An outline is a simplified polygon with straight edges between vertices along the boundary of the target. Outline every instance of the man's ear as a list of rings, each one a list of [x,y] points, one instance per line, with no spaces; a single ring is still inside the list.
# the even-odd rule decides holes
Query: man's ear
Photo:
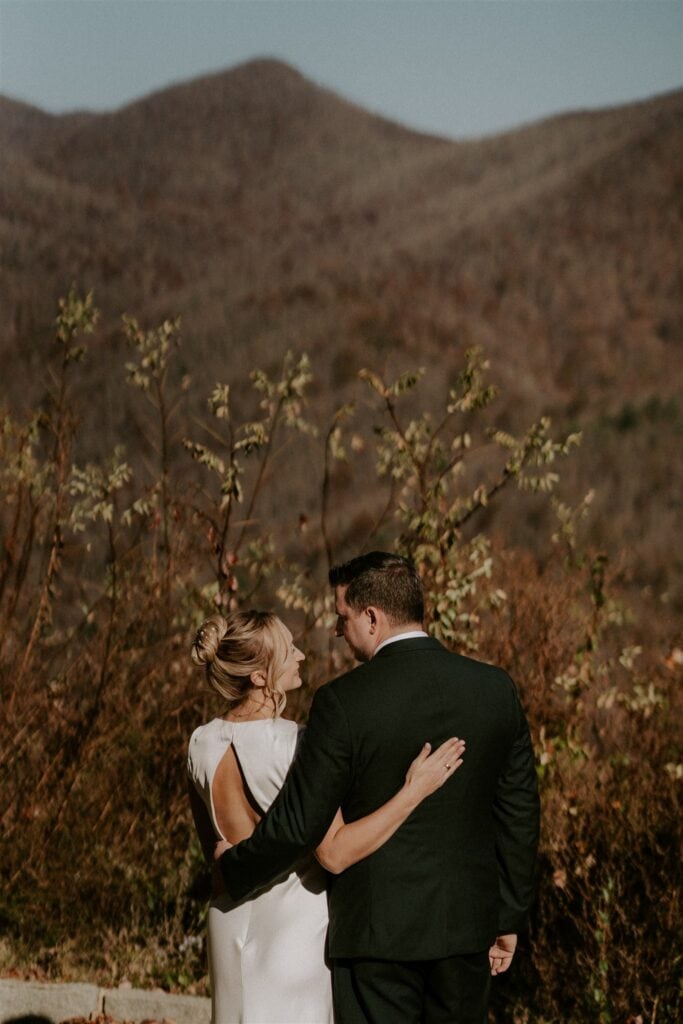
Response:
[[[267,683],[265,672],[262,670],[256,670],[250,674],[250,681],[254,687],[261,688],[265,687]]]
[[[377,610],[373,607],[368,607],[365,611],[366,616],[368,617],[369,623],[369,627],[371,634],[375,632],[378,626],[378,621]]]

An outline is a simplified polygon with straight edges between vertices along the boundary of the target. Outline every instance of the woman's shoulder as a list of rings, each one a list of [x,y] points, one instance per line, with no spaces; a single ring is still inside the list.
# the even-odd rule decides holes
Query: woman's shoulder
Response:
[[[222,721],[227,725],[246,730],[252,729],[258,731],[261,729],[275,733],[280,733],[295,732],[298,728],[297,723],[291,720],[280,717],[263,718],[242,720],[237,719],[233,720],[216,720]]]
[[[187,754],[188,758],[188,765],[197,765],[208,757],[212,759],[216,750],[231,742],[231,736],[229,730],[225,728],[227,724],[224,720],[217,718],[196,727],[190,737]]]
[[[197,726],[191,734],[189,742],[190,747],[201,743],[216,733],[222,720],[217,718]]]
[[[232,742],[238,757],[259,756],[274,758],[278,762],[282,760],[291,761],[297,744],[298,728],[297,724],[291,720],[280,718],[270,718],[237,723],[232,723]]]
[[[296,737],[300,728],[296,722],[282,718],[249,720],[241,721],[237,719],[214,718],[208,722],[197,726],[191,735],[189,742],[189,749],[198,748],[216,743],[231,743],[236,737],[259,736],[268,736],[276,739]]]
[[[277,718],[245,722],[235,726],[232,740],[235,753],[251,794],[262,809],[266,810],[276,797],[284,781],[295,754],[298,731],[296,723],[286,719]]]
[[[234,742],[238,743],[242,742],[257,743],[261,742],[279,744],[283,742],[295,741],[298,731],[298,725],[291,720],[279,718],[262,719],[240,722],[232,722],[226,723],[232,727],[232,735]]]

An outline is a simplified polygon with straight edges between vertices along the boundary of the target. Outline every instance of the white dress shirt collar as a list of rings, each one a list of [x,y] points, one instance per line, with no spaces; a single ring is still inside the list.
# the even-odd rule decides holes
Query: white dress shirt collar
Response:
[[[428,634],[421,630],[412,630],[389,637],[376,647],[373,653],[373,657],[383,648],[394,642],[401,640],[424,637],[428,637]]]

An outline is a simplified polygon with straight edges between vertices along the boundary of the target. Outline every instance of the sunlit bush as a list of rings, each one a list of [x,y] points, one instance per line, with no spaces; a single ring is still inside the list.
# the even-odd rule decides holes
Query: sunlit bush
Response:
[[[308,398],[315,371],[305,356],[287,356],[278,378],[255,369],[250,381],[190,382],[172,371],[181,327],[169,321],[150,331],[126,317],[123,330],[133,352],[127,376],[149,408],[148,440],[155,457],[144,467],[120,446],[102,464],[73,464],[79,422],[70,387],[98,317],[92,298],[72,294],[60,304],[48,399],[27,423],[3,413],[0,435],[0,667],[2,671],[2,875],[0,968],[62,978],[95,978],[206,992],[204,925],[207,879],[185,801],[185,747],[194,725],[220,711],[189,664],[187,639],[198,620],[217,607],[273,606],[289,621],[308,654],[308,683],[290,713],[303,719],[313,689],[348,665],[348,655],[329,641],[333,605],[325,583],[329,562],[375,546],[396,548],[416,559],[426,585],[428,629],[446,644],[504,666],[518,683],[532,726],[544,809],[538,899],[513,972],[494,984],[493,1018],[520,1022],[669,1021],[676,1019],[677,797],[683,772],[674,732],[676,686],[683,658],[672,637],[661,650],[648,646],[648,623],[637,622],[615,588],[605,556],[582,546],[582,523],[591,513],[591,494],[575,509],[556,501],[552,493],[577,435],[555,439],[545,418],[517,438],[487,425],[494,396],[482,353],[471,350],[443,409],[420,405],[420,372],[387,383],[369,369],[359,372],[359,400],[374,402],[375,431],[359,433],[351,404],[339,409],[330,423],[318,423]],[[481,528],[483,509],[514,505],[519,487],[554,507],[557,524],[551,557],[504,548],[493,531]],[[320,482],[317,516],[278,515],[268,490],[298,462]],[[361,487],[373,500],[356,522],[342,522],[335,512],[339,488]],[[183,422],[178,409],[189,386],[205,387],[208,418],[201,424]],[[243,408],[251,392],[252,415],[236,420],[231,397],[237,388]],[[185,472],[172,469],[171,447],[186,452]]]

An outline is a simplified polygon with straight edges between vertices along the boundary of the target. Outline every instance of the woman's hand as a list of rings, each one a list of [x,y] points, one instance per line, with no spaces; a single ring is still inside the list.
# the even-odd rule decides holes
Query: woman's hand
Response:
[[[399,791],[383,805],[364,817],[349,823],[345,822],[339,810],[326,835],[316,851],[316,855],[321,864],[332,873],[337,874],[373,853],[389,840],[415,809],[420,802],[440,787],[461,765],[466,742],[452,737],[431,754],[431,745],[427,742],[408,769],[405,782]]]
[[[450,778],[463,762],[462,756],[465,750],[465,741],[455,737],[444,742],[432,754],[431,745],[427,742],[410,766],[406,775],[405,787],[420,801],[438,789]]]

